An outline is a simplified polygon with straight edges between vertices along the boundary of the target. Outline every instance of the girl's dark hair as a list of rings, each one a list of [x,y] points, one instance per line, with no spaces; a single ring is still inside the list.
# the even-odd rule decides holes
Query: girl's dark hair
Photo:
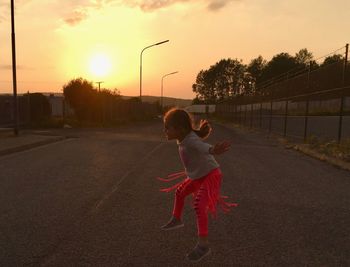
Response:
[[[164,116],[164,123],[166,123],[171,126],[177,129],[182,129],[186,131],[187,132],[194,131],[197,135],[203,139],[207,138],[211,132],[211,128],[209,124],[197,130],[193,128],[194,120],[191,114],[186,111],[186,110],[178,108],[173,108],[166,112]]]

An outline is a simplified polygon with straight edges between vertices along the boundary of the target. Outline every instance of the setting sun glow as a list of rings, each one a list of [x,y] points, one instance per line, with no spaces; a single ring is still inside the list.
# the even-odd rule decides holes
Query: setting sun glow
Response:
[[[96,54],[90,59],[89,66],[90,72],[94,75],[98,77],[103,77],[109,74],[111,70],[111,63],[109,58],[104,54]]]

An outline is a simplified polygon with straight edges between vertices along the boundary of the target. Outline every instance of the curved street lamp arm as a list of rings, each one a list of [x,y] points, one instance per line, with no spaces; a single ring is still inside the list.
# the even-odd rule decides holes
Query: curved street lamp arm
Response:
[[[144,51],[145,50],[151,47],[159,45],[170,41],[168,40],[164,40],[166,41],[159,42],[146,47],[142,49],[141,53],[140,54],[140,100],[143,101],[141,100],[142,94],[142,55]]]
[[[163,78],[170,75],[178,73],[178,71],[170,73],[164,75],[162,78]]]
[[[143,51],[151,47],[159,45],[170,41],[168,40],[164,40],[166,41],[159,42],[148,46],[142,49],[141,54],[142,56]]]
[[[161,103],[161,109],[163,109],[163,81],[165,77],[170,75],[178,73],[178,71],[174,71],[176,72],[169,73],[162,76],[161,83],[161,98],[160,103],[161,101],[160,105]]]

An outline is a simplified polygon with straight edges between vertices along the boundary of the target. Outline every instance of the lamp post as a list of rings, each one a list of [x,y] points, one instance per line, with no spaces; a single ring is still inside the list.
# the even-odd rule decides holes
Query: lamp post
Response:
[[[172,75],[178,73],[178,71],[170,73],[164,75],[163,77],[162,75],[161,86],[161,108],[163,111],[163,82],[164,78],[170,75]]]
[[[15,38],[15,31],[14,10],[14,0],[11,0],[11,31],[12,51],[12,62],[13,82],[13,106],[14,126],[14,133],[17,137],[18,133],[18,110],[17,91],[17,87],[16,66],[16,59]]]
[[[146,47],[142,49],[142,50],[140,54],[140,101],[142,101],[142,55],[144,51],[145,50],[151,47],[159,45],[170,41],[168,40],[164,40],[166,41],[159,42]]]

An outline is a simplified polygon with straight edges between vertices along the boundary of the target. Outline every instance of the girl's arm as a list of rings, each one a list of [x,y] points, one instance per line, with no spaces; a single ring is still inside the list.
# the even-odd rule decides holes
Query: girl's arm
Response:
[[[211,147],[210,146],[209,153],[213,155],[218,155],[223,153],[229,150],[230,146],[231,146],[231,142],[227,141],[222,141],[224,142],[220,142]]]

